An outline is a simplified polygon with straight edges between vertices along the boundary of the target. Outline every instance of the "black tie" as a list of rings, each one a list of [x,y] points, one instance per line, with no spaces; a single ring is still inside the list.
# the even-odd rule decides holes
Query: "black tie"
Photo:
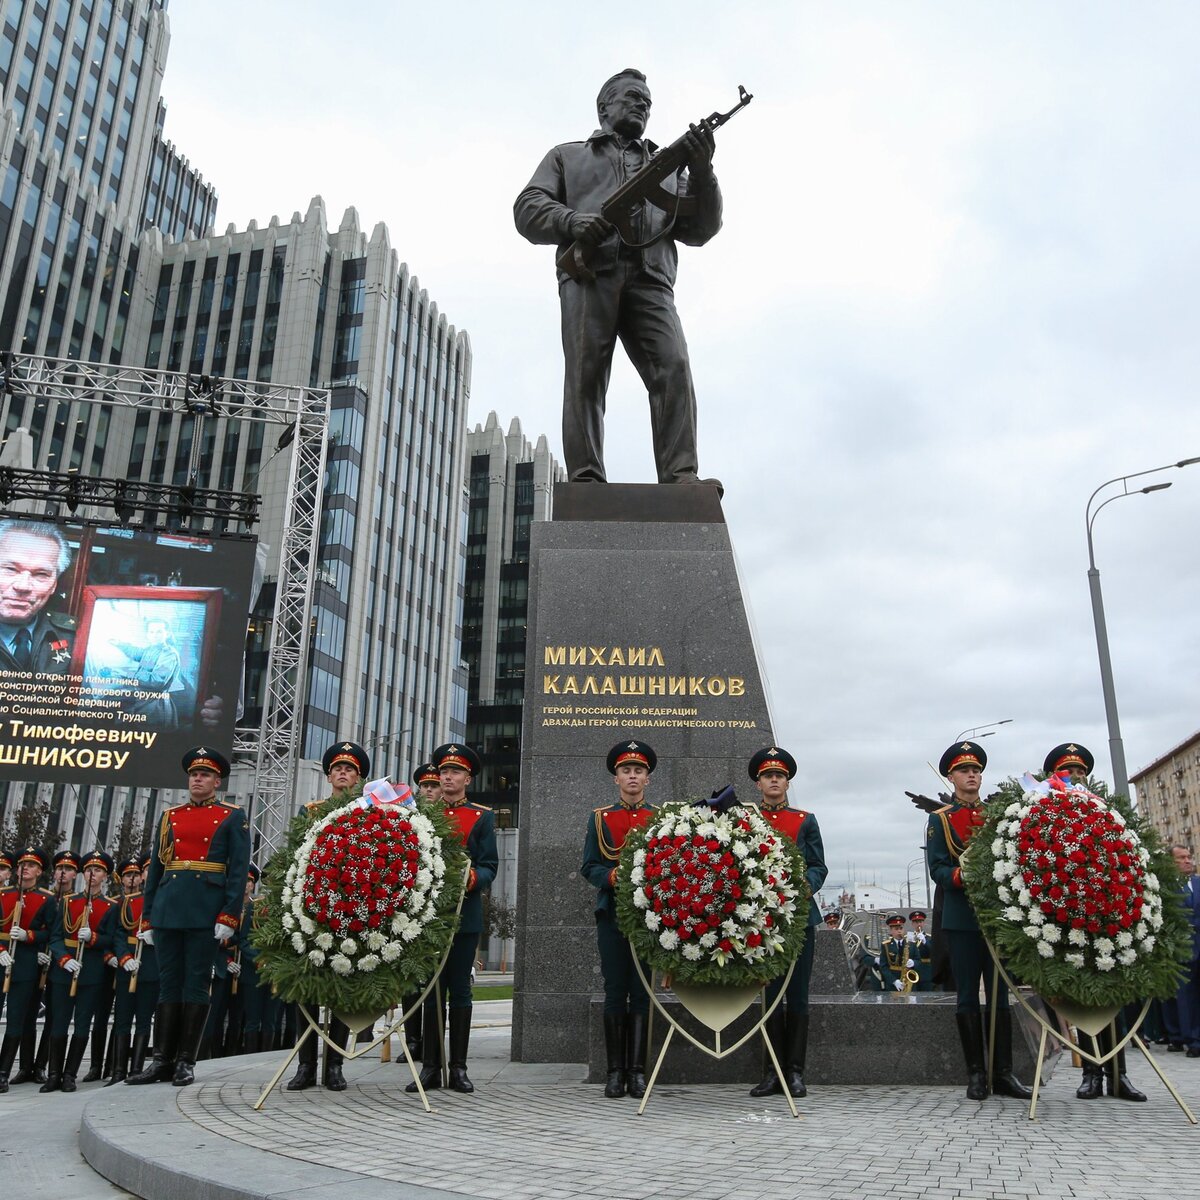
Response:
[[[16,664],[20,669],[32,670],[33,665],[31,636],[27,627],[21,627],[15,635],[13,653]]]

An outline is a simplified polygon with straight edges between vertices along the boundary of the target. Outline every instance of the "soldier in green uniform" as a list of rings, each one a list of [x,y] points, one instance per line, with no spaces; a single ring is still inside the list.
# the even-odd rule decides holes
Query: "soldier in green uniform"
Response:
[[[889,937],[883,940],[877,961],[885,991],[904,992],[907,971],[915,969],[915,961],[912,957],[912,952],[904,933],[905,919],[897,913],[887,918],[886,922],[889,932]]]
[[[349,793],[364,781],[370,770],[370,758],[363,746],[348,740],[341,740],[328,747],[322,758],[322,765],[331,789],[330,796],[322,801],[311,803],[294,818],[292,832],[297,832],[297,822],[302,830],[314,821],[316,812],[334,800],[348,801]],[[286,1090],[304,1090],[316,1086],[316,1070],[319,1039],[311,1032],[301,1044],[298,1052],[296,1073],[286,1086]],[[347,1087],[342,1067],[343,1054],[326,1044],[323,1084],[328,1090],[343,1091]],[[349,1034],[347,1025],[331,1017],[328,1036],[338,1046],[344,1047]],[[307,1008],[314,1021],[319,1020],[319,1011]],[[297,1005],[302,1016],[307,1006]],[[298,1031],[302,1036],[307,1026]]]
[[[188,778],[189,801],[163,813],[145,882],[143,924],[156,951],[160,978],[159,1001],[155,1019],[155,1050],[150,1065],[126,1078],[127,1085],[171,1081],[176,1087],[194,1083],[194,1065],[208,1014],[213,967],[219,946],[234,936],[239,925],[249,860],[249,833],[247,817],[239,807],[217,800],[217,790],[229,773],[229,760],[213,749],[201,746],[186,752],[180,762]]]
[[[947,748],[940,761],[939,772],[950,781],[954,792],[952,802],[932,813],[928,819],[926,853],[930,876],[945,890],[942,931],[947,940],[957,991],[956,1019],[968,1075],[967,1098],[982,1101],[988,1094],[984,1052],[984,1025],[979,999],[981,980],[995,1015],[995,1033],[992,1093],[1028,1100],[1033,1093],[1012,1074],[1012,1026],[1006,986],[1002,978],[995,977],[985,942],[963,884],[960,857],[985,819],[979,795],[987,754],[977,743],[966,741]]]
[[[105,1086],[123,1082],[131,1071],[136,1074],[143,1069],[153,1013],[158,993],[158,975],[153,946],[137,939],[142,920],[143,895],[141,888],[143,873],[149,859],[145,857],[129,857],[116,865],[124,893],[104,916],[99,927],[106,961],[116,978],[112,1036],[113,1046],[113,1071]]]
[[[915,991],[933,991],[932,941],[924,926],[928,914],[921,910],[915,910],[909,914],[910,929],[906,935],[906,939],[909,943],[911,956],[915,961],[919,979]]]
[[[471,980],[479,938],[483,928],[482,895],[494,880],[499,864],[492,809],[469,800],[468,791],[472,780],[482,769],[481,759],[471,747],[451,742],[435,749],[431,760],[438,768],[441,787],[440,803],[464,847],[470,866],[459,923],[444,967],[434,988],[429,992],[423,1016],[424,1029],[421,1083],[426,1090],[441,1087],[442,1040],[440,1007],[443,994],[448,1000],[448,1084],[452,1090],[469,1095],[475,1088],[466,1071],[473,1003]],[[416,1080],[405,1087],[407,1092],[416,1092]]]
[[[809,1025],[809,989],[815,952],[815,928],[822,922],[816,898],[829,872],[824,859],[823,841],[815,814],[789,806],[787,794],[798,767],[791,753],[773,745],[754,754],[748,762],[748,773],[760,793],[760,810],[765,820],[780,834],[794,841],[806,863],[806,880],[811,891],[806,940],[781,1003],[768,1020],[767,1032],[780,1062],[791,1097],[806,1097],[805,1071]],[[749,1093],[756,1098],[781,1093],[780,1081],[769,1061],[764,1061],[763,1078]],[[769,1006],[783,985],[778,978],[766,986],[765,999]]]
[[[43,952],[43,969],[37,984],[37,992],[27,1011],[26,1026],[21,1049],[22,1069],[14,1079],[14,1083],[35,1082],[42,1084],[46,1082],[50,1040],[53,1024],[53,991],[48,985],[50,958],[48,945]],[[73,851],[65,850],[54,853],[51,863],[51,881],[49,886],[56,903],[61,906],[74,890],[83,859]],[[26,1070],[37,1035],[36,1017],[39,1006],[43,1006],[45,1015],[41,1037],[37,1044],[32,1070]]]
[[[50,864],[46,854],[38,847],[27,847],[15,855],[16,882],[0,889],[0,968],[5,978],[8,1023],[0,1047],[0,1094],[9,1091],[9,1075],[22,1041],[29,1007],[37,1001],[39,980],[47,954],[51,926],[57,917],[57,905],[51,892],[38,886],[40,877]],[[21,1072],[25,1079],[14,1077],[13,1084],[32,1080],[30,1070]]]
[[[99,930],[103,917],[114,902],[104,893],[113,871],[113,860],[106,852],[96,850],[83,857],[84,890],[68,897],[57,907],[49,944],[51,959],[49,985],[53,998],[49,1064],[46,1083],[39,1090],[44,1093],[56,1091],[72,1092],[77,1089],[76,1079],[102,988],[107,981],[103,944]]]
[[[1121,1050],[1106,1068],[1083,1060],[1081,1084],[1075,1093],[1078,1099],[1088,1100],[1103,1097],[1106,1078],[1110,1096],[1134,1102],[1146,1102],[1147,1096],[1133,1085],[1127,1074],[1125,1051]],[[1063,743],[1048,752],[1043,765],[1044,776],[1059,775],[1069,784],[1076,783],[1086,787],[1094,765],[1094,757],[1088,748],[1079,743]],[[1110,1052],[1113,1046],[1112,1031],[1108,1026],[1095,1039],[1090,1038],[1092,1053],[1103,1054]],[[1123,1015],[1119,1013],[1116,1018],[1118,1038],[1123,1037],[1128,1029]]]
[[[638,1099],[645,1094],[649,999],[635,965],[629,942],[617,926],[615,884],[619,856],[629,834],[646,823],[654,809],[644,800],[647,785],[658,760],[654,749],[644,742],[632,738],[619,743],[608,752],[606,766],[618,789],[618,801],[593,810],[586,827],[581,875],[597,890],[594,912],[601,969],[604,985],[604,1025],[607,1061],[606,1098],[621,1098],[628,1093]]]

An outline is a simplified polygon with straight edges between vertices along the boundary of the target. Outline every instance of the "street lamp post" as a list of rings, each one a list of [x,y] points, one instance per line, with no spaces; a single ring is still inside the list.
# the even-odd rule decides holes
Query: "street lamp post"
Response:
[[[923,854],[921,856],[910,861],[906,867],[906,887],[908,899],[908,907],[911,912],[913,905],[911,883],[911,870],[912,866],[918,863],[925,864],[925,858]],[[929,889],[928,873],[926,873],[927,909],[930,907],[928,899]]]
[[[963,731],[956,736],[955,741],[965,738],[969,735],[976,735],[981,738],[993,735],[996,731],[995,727],[1014,722],[1012,718],[1008,718],[984,724],[976,727],[971,727]],[[990,732],[982,733],[978,733],[979,730],[990,730]]]
[[[1200,462],[1200,456],[1187,459],[1108,480],[1097,488],[1089,498],[1085,512],[1089,564],[1088,577],[1108,732],[1114,792],[1129,797],[1129,784],[1119,721],[1099,573],[1095,563],[1093,536],[1093,525],[1100,511],[1112,501],[1136,494],[1147,494],[1167,489],[1173,484],[1168,481],[1130,490],[1129,481],[1168,469],[1185,467]],[[1092,507],[1096,498],[1106,487],[1120,483],[1123,490]]]

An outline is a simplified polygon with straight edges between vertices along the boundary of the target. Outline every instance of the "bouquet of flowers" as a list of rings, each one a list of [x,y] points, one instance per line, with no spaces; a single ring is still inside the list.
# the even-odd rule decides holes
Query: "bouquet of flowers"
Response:
[[[267,914],[254,936],[260,972],[274,984],[285,1000],[324,1005],[343,1012],[385,1010],[432,977],[457,926],[456,910],[463,885],[465,856],[440,809],[385,805],[342,797],[295,819],[286,846],[272,858],[267,870]]]
[[[629,836],[621,853],[616,886],[619,924],[639,960],[683,983],[740,985],[764,983],[785,973],[805,945],[810,894],[803,857],[794,843],[778,834],[756,810],[735,804],[721,812],[704,803],[678,802],[664,805],[652,820]]]
[[[981,927],[1013,974],[1046,998],[1062,998],[1088,1006],[1118,1005],[1150,996],[1174,997],[1181,978],[1180,958],[1190,951],[1190,935],[1181,906],[1163,893],[1175,889],[1179,877],[1172,861],[1124,799],[1102,797],[1053,775],[1043,783],[1026,774],[1021,783],[988,804],[984,825],[973,839],[963,863],[964,882]]]

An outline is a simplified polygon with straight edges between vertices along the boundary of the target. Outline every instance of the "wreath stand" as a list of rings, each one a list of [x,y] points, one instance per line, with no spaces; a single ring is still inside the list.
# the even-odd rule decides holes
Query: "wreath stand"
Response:
[[[765,1005],[765,983],[738,985],[671,983],[671,990],[685,1009],[714,1034],[714,1042],[711,1046],[684,1029],[660,1001],[654,987],[654,970],[648,981],[641,962],[635,955],[633,961],[652,1003],[669,1027],[649,1078],[646,1089],[636,1115],[643,1116],[673,1036],[677,1032],[708,1056],[720,1060],[735,1052],[757,1033],[761,1033],[766,1049],[792,1116],[798,1118],[798,1113],[778,1060],[765,1028],[768,1019],[782,1001],[795,967],[794,961],[789,967],[773,1003]],[[722,1031],[762,997],[764,1006],[762,1013],[750,1028],[731,1045],[722,1046]]]
[[[984,940],[993,961],[993,996],[998,976],[1003,979],[1011,993],[1042,1030],[1035,1067],[1029,1113],[1029,1120],[1036,1120],[1036,1110],[1047,1041],[1050,1036],[1096,1066],[1108,1068],[1109,1078],[1115,1086],[1118,1053],[1131,1043],[1138,1049],[1162,1082],[1190,1123],[1197,1124],[1197,1118],[1153,1057],[1138,1032],[1150,1006],[1150,1000],[1145,1001],[1140,1012],[1127,1033],[1118,1042],[1116,1018],[1123,1006],[1115,1005],[1091,1007],[1064,1000],[1051,1001],[1043,997],[1044,1003],[1067,1023],[1094,1039],[1107,1028],[1111,1033],[1112,1049],[1100,1055],[1089,1051],[1062,1030],[1049,1022],[1029,1004],[1002,963],[992,942],[985,936]],[[995,1006],[991,1005],[989,1025],[988,1083],[990,1091],[995,1031]]]
[[[454,944],[452,932],[436,968],[416,1001],[389,1024],[384,1031],[369,1043],[359,1046],[355,1040],[361,1031],[374,1025],[379,1018],[394,1009],[390,1007],[379,1011],[362,1013],[345,1013],[328,1009],[324,1025],[319,1020],[320,1006],[297,1003],[298,1012],[305,1018],[307,1026],[268,1083],[253,1106],[254,1111],[261,1110],[268,1096],[278,1084],[308,1037],[315,1036],[346,1060],[357,1060],[387,1042],[423,1004],[430,992],[435,990],[440,1000],[439,978]],[[406,1040],[402,1035],[399,1042],[425,1112],[431,1114],[432,1110]],[[346,1025],[351,1035],[350,1048],[344,1048],[333,1042],[328,1033],[330,1018],[335,1018]],[[466,884],[471,868],[469,862],[464,869],[463,886],[455,911],[456,925],[466,893]],[[442,1081],[446,1085],[448,1075],[446,1056],[443,1052]],[[441,1035],[441,1008],[438,1004],[439,1035]],[[312,1016],[312,1008],[317,1008],[317,1019]]]

